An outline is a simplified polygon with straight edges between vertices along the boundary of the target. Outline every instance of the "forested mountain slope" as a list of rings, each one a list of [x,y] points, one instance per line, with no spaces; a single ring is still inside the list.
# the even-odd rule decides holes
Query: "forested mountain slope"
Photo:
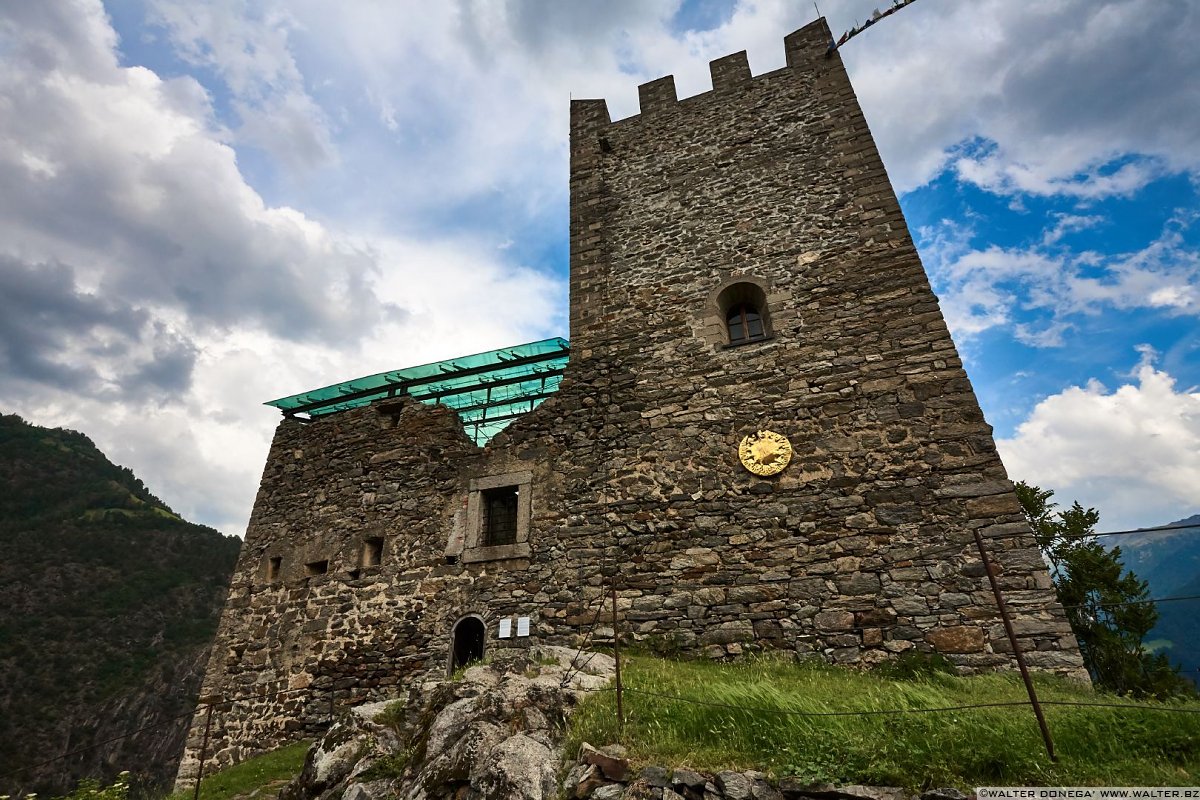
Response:
[[[1200,597],[1200,514],[1164,525],[1178,530],[1150,531],[1118,537],[1124,564],[1149,584],[1151,597]],[[1159,621],[1147,637],[1147,644],[1164,651],[1183,671],[1184,675],[1196,682],[1200,681],[1200,599],[1158,603]]]
[[[73,431],[36,427],[13,415],[0,415],[0,658],[0,794],[24,791],[54,792],[70,788],[80,776],[108,777],[125,768],[159,783],[171,778],[188,725],[187,712],[194,706],[208,650],[241,541],[180,519],[127,469],[112,464],[85,435]],[[84,747],[84,752],[41,766],[37,764]],[[135,731],[140,733],[95,747],[91,746]]]

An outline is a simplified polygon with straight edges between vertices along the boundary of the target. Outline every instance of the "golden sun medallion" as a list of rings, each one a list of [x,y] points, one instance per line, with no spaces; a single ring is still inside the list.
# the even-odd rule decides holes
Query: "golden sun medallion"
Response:
[[[743,438],[739,447],[739,455],[742,465],[749,471],[760,476],[770,476],[780,473],[788,464],[792,456],[792,448],[786,437],[774,432],[760,430]]]

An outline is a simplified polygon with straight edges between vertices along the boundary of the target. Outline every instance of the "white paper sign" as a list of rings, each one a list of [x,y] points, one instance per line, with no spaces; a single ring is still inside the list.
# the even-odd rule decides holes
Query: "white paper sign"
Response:
[[[511,623],[511,618],[500,619],[498,637],[501,638],[509,638],[512,636]]]
[[[517,621],[517,637],[525,637],[529,636],[530,628],[530,617],[519,617]]]

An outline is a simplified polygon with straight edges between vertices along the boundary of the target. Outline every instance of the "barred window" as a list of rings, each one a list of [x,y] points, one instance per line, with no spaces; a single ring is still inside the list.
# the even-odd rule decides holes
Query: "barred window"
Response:
[[[455,550],[453,537],[447,549],[448,563],[455,563],[460,553],[464,564],[528,558],[531,552],[529,542],[533,494],[531,471],[518,471],[473,478],[469,482],[467,502],[467,517],[461,549]]]
[[[482,537],[484,546],[492,546],[514,544],[517,540],[517,529],[519,490],[517,486],[508,486],[483,491],[484,515]]]

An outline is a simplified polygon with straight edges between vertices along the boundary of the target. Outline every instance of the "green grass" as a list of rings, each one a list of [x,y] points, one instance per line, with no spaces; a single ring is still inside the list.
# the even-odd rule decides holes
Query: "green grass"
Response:
[[[635,656],[623,661],[625,732],[620,739],[636,762],[708,770],[758,768],[778,776],[794,775],[811,780],[919,787],[929,781],[933,786],[1024,785],[1192,785],[1200,783],[1200,713],[1048,706],[1045,711],[1060,759],[1050,763],[1029,705],[935,713],[813,717],[776,713],[928,708],[1027,700],[1018,675],[1004,673],[963,678],[922,669],[911,677],[888,676],[764,657],[730,665]],[[590,695],[572,718],[568,752],[584,740],[599,745],[617,740],[614,693],[604,692]],[[1039,675],[1036,683],[1042,700],[1149,706],[1098,693],[1075,682]],[[1200,702],[1158,704],[1200,712]],[[636,692],[640,689],[698,702],[683,702]]]
[[[273,783],[286,781],[300,774],[311,742],[302,741],[278,749],[237,764],[222,771],[205,777],[201,783],[200,800],[227,800],[248,795]],[[190,800],[194,794],[190,789],[185,792],[178,792],[170,796],[167,800]],[[275,787],[272,791],[258,794],[264,800],[275,797],[279,787]]]

